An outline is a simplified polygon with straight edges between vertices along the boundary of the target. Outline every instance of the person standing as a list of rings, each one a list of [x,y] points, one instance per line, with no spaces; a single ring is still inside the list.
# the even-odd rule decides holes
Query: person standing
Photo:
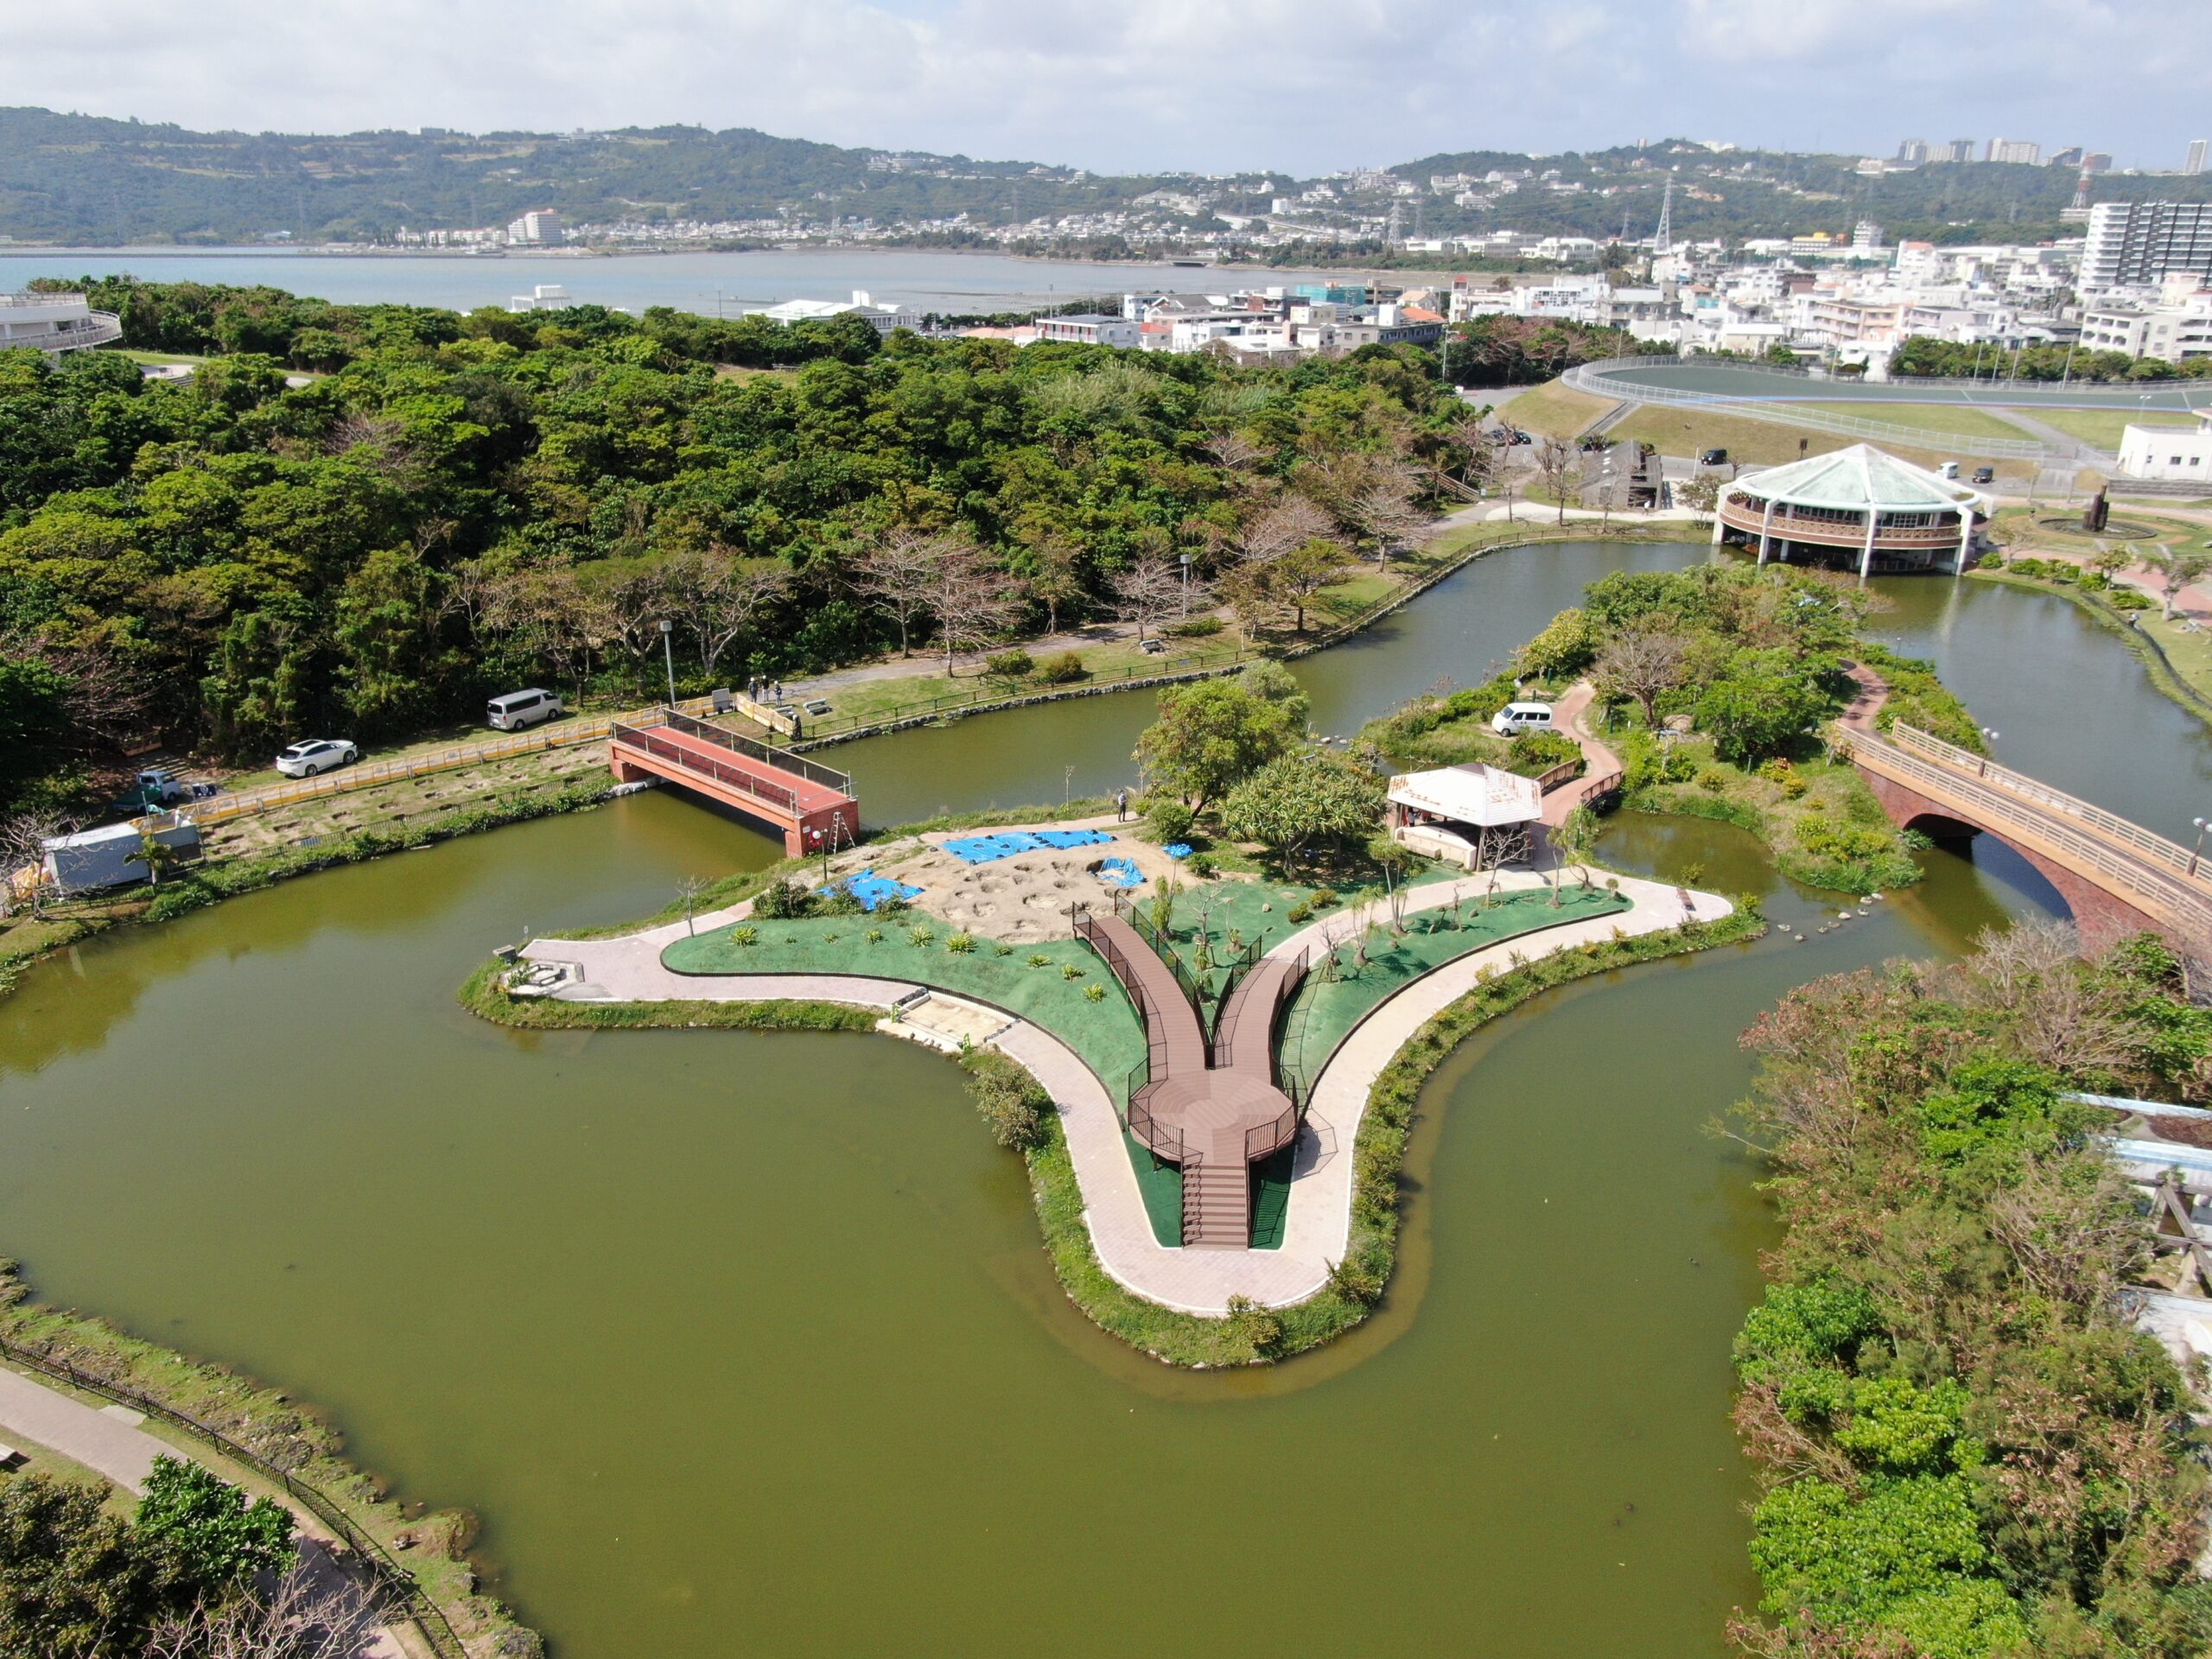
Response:
[[[1128,817],[1128,791],[1125,786],[1118,790],[1115,798],[1117,815],[1117,822],[1126,823]]]

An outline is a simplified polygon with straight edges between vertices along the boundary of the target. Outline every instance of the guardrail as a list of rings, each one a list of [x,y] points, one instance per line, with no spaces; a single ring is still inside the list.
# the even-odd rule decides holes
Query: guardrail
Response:
[[[407,1571],[329,1496],[214,1428],[178,1411],[149,1394],[86,1372],[44,1351],[0,1338],[0,1357],[75,1388],[156,1418],[212,1446],[218,1452],[276,1485],[330,1529],[357,1554],[382,1594],[397,1602],[406,1621],[412,1623],[440,1659],[469,1659],[466,1647],[441,1608]]]
[[[2093,828],[2164,868],[2175,871],[2207,895],[2212,897],[2212,869],[2206,868],[2199,855],[2099,806],[1899,721],[1887,735],[1895,745],[1926,756],[1955,771],[1981,782],[1993,782],[2009,793],[2029,799]]]
[[[1614,367],[1651,366],[1653,359],[1625,359],[1585,365],[1568,370],[1560,378],[1572,389],[1618,402],[1699,408],[1717,415],[1871,439],[1923,449],[1946,450],[1981,458],[2045,462],[2054,455],[2051,445],[2027,439],[2013,440],[1937,431],[1825,410],[1788,400],[1761,401],[1607,378],[1602,372]]]
[[[1147,1056],[1124,1079],[1122,1121],[1126,1128],[1157,1155],[1179,1162],[1184,1155],[1184,1142],[1180,1132],[1159,1123],[1148,1109],[1148,1101],[1165,1070],[1166,1046],[1160,1010],[1120,948],[1100,931],[1087,911],[1079,906],[1071,906],[1071,919],[1075,937],[1092,948],[1139,1009],[1146,1033]]]
[[[795,819],[802,816],[798,793],[788,786],[772,783],[735,766],[728,765],[646,730],[617,723],[611,733],[611,741],[632,750],[664,760],[683,773],[707,778],[723,786],[750,796]]]
[[[677,708],[664,705],[657,712],[661,723],[683,734],[728,750],[849,796],[853,792],[850,774],[807,760],[791,751],[760,742],[688,715]]]

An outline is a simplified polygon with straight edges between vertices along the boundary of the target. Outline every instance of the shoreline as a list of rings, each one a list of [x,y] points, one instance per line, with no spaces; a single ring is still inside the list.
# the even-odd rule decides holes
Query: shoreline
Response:
[[[2123,612],[2104,602],[2098,594],[2084,591],[2074,583],[2055,582],[2012,570],[2008,556],[2006,567],[1993,570],[1970,569],[1967,578],[1988,584],[2057,596],[2082,609],[2101,631],[2117,636],[2130,653],[2142,664],[2154,689],[2196,719],[2212,727],[2212,701],[2185,681],[2155,637],[2127,620],[2137,613]]]

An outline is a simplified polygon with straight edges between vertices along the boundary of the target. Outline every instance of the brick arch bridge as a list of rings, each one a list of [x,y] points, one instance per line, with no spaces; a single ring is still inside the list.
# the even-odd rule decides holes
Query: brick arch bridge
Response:
[[[2137,932],[2157,931],[2190,957],[2212,958],[2212,858],[2201,861],[2192,851],[2077,798],[1901,723],[1885,734],[1874,730],[1872,716],[1885,689],[1862,669],[1859,676],[1867,693],[1845,718],[1837,741],[1899,828],[1919,829],[1937,839],[1986,832],[2005,842],[2052,883],[2072,912],[2084,950],[2094,952]]]

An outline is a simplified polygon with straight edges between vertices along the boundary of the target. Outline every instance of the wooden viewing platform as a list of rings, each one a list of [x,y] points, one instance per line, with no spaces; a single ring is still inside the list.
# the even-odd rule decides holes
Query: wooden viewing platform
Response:
[[[782,830],[786,855],[798,856],[855,842],[859,829],[858,810],[849,776],[664,707],[649,720],[615,722],[610,733],[610,766],[618,781],[631,782],[648,775],[680,785]]]
[[[1276,1081],[1273,1040],[1276,1021],[1306,975],[1303,954],[1262,958],[1237,985],[1223,1009],[1212,1042],[1182,981],[1135,927],[1120,915],[1076,915],[1076,935],[1093,946],[1139,1007],[1147,1034],[1148,1059],[1130,1079],[1125,1120],[1130,1133],[1157,1156],[1179,1166],[1183,1175],[1181,1237],[1191,1249],[1245,1249],[1251,1246],[1251,1165],[1294,1141],[1300,1121],[1299,1103]]]

